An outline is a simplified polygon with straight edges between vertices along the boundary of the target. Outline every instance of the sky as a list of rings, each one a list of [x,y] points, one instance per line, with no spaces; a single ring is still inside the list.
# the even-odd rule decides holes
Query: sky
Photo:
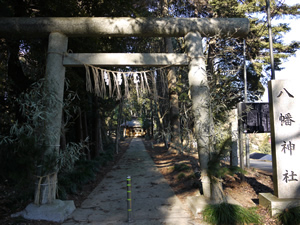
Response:
[[[299,69],[300,57],[300,51],[298,50],[296,54],[296,57],[290,57],[287,62],[283,63],[282,66],[286,68],[285,69],[281,71],[276,71],[275,74],[275,79],[287,79],[285,78],[292,79],[296,79],[300,80],[299,77],[300,73]],[[292,41],[300,41],[300,29],[299,25],[300,19],[295,19],[293,20],[289,20],[290,25],[291,27],[291,31],[286,34],[284,38],[285,43],[289,43]]]
[[[290,57],[287,62],[285,62],[280,66],[286,68],[281,71],[275,71],[275,79],[277,80],[281,79],[290,80],[300,81],[300,72],[299,68],[300,60],[300,50],[298,50],[295,57]],[[284,42],[289,43],[292,41],[300,41],[300,28],[299,24],[300,22],[300,18],[296,19],[291,19],[287,18],[282,20],[277,20],[271,21],[271,25],[274,23],[285,22],[290,24],[291,30],[284,37]],[[289,5],[293,5],[299,3],[300,3],[300,0],[288,0],[284,1]],[[266,90],[264,95],[262,99],[262,101],[267,102],[268,100],[268,91],[266,86]]]

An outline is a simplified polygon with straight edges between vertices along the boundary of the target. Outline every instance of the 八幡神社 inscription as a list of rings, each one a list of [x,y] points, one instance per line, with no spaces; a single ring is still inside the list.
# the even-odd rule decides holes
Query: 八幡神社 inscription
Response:
[[[283,181],[287,183],[293,181],[297,181],[299,180],[294,177],[297,177],[297,173],[296,175],[294,171],[291,171],[290,175],[287,169],[286,171],[287,172],[283,174],[284,178],[283,177]]]
[[[286,141],[283,141],[283,144],[281,146],[283,147],[281,151],[285,153],[287,152],[285,151],[290,151],[290,155],[292,155],[292,151],[295,150],[295,144],[292,144],[292,143],[290,140],[287,145]]]
[[[300,198],[300,185],[298,181],[300,181],[299,177],[300,173],[300,165],[299,161],[300,153],[298,150],[300,143],[300,114],[299,110],[300,90],[297,86],[297,82],[282,80],[273,80],[269,82],[270,111],[272,151],[273,169],[274,195],[283,199],[289,199]]]
[[[293,122],[294,122],[296,121],[292,120],[292,117],[290,113],[288,113],[284,115],[281,113],[280,112],[279,121],[281,121],[281,126],[285,125],[287,126],[291,126]]]

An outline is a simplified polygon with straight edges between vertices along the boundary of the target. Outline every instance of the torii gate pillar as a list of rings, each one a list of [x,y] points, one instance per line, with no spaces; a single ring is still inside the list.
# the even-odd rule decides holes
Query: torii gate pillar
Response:
[[[50,100],[55,100],[54,104],[49,103],[47,104],[51,104],[51,110],[47,119],[46,130],[46,136],[55,136],[52,141],[50,140],[46,144],[51,153],[53,148],[59,147],[61,124],[56,122],[57,121],[61,122],[62,115],[63,101],[64,90],[65,72],[65,68],[63,65],[63,54],[67,53],[68,43],[68,37],[61,33],[54,32],[49,35],[49,37],[46,67],[45,82],[45,94],[49,95]]]
[[[189,78],[189,85],[193,104],[192,107],[195,119],[195,133],[197,141],[199,159],[201,171],[201,178],[204,196],[210,198],[211,196],[211,183],[207,173],[209,157],[212,145],[210,143],[212,125],[211,121],[210,108],[210,101],[208,81],[207,82],[206,66],[203,53],[202,40],[200,33],[196,32],[191,32],[187,34],[186,33],[185,38],[186,50],[187,54],[190,58],[188,78]]]
[[[65,72],[65,68],[63,65],[63,54],[67,51],[68,43],[68,37],[61,33],[54,32],[49,35],[48,50],[46,68],[44,94],[47,96],[45,106],[47,109],[46,119],[44,123],[44,137],[45,137],[43,145],[45,152],[45,156],[58,153],[59,149],[61,128],[64,88]],[[34,200],[35,204],[41,204],[52,203],[56,197],[56,193],[57,171],[44,171],[45,174],[39,174],[39,176],[43,176],[48,179],[43,179],[41,185],[38,184],[36,188],[35,198]],[[52,169],[56,170],[56,168]]]

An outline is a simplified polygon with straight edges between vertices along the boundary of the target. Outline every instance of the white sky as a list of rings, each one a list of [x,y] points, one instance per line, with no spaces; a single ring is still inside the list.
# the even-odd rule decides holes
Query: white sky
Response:
[[[283,63],[281,66],[285,68],[281,71],[275,71],[275,79],[277,80],[281,79],[290,80],[300,81],[300,51],[299,49],[296,53],[296,57],[292,57],[288,58],[288,61]],[[300,19],[291,19],[287,18],[283,20],[277,20],[271,21],[271,26],[273,23],[284,22],[289,23],[291,28],[290,32],[289,32],[285,35],[284,40],[286,43],[290,43],[292,41],[300,41]],[[285,2],[289,5],[293,5],[299,3],[300,3],[300,0],[285,0]],[[267,88],[266,89],[265,94],[262,99],[262,101],[266,102],[268,101],[268,97]]]
[[[275,79],[286,79],[288,76],[288,79],[299,79],[300,73],[299,69],[300,57],[300,51],[298,50],[296,54],[296,57],[290,57],[288,61],[282,64],[285,68],[284,70],[275,72]],[[292,41],[300,41],[300,29],[299,22],[300,24],[300,19],[292,19],[294,20],[289,20],[289,23],[291,27],[291,31],[286,34],[284,40],[286,43],[290,43]]]

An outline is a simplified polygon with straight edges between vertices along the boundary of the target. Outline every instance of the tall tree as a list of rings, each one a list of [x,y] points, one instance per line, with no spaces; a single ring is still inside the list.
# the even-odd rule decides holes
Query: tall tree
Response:
[[[226,122],[226,112],[235,106],[237,102],[241,101],[243,98],[244,81],[243,76],[243,66],[245,61],[247,67],[248,95],[250,101],[258,100],[260,96],[264,93],[264,89],[263,85],[270,77],[268,33],[266,23],[265,1],[238,1],[234,0],[226,1],[211,0],[208,5],[210,17],[248,17],[250,20],[251,29],[250,33],[246,39],[247,49],[247,55],[246,60],[243,56],[242,43],[243,40],[230,38],[222,39],[214,37],[207,40],[208,49],[207,54],[207,69],[212,82],[210,83],[212,94],[212,108],[215,124]],[[299,47],[299,43],[284,44],[282,40],[282,34],[289,31],[287,24],[279,24],[272,27],[274,37],[275,69],[280,70],[280,63],[295,52]],[[290,7],[280,1],[272,1],[272,15],[274,19],[284,15],[295,16],[300,13],[296,11],[300,8],[300,4]],[[212,197],[222,199],[221,183],[217,182],[212,185]],[[214,162],[215,157],[212,157],[210,165],[217,166]],[[218,156],[222,156],[222,149],[217,149],[219,152]],[[217,173],[212,173],[211,176],[218,177]]]
[[[170,114],[169,112],[170,117],[171,137],[171,142],[170,146],[171,150],[174,149],[178,151],[182,150],[177,148],[179,147],[181,143],[180,139],[180,129],[179,110],[179,106],[177,89],[176,84],[177,82],[176,71],[174,67],[171,67],[168,72],[167,76],[168,82],[169,99],[170,109]],[[162,9],[162,13],[163,17],[169,17],[169,0],[162,0],[161,3]],[[174,50],[172,42],[172,38],[164,38],[165,48],[167,53],[174,53]]]

